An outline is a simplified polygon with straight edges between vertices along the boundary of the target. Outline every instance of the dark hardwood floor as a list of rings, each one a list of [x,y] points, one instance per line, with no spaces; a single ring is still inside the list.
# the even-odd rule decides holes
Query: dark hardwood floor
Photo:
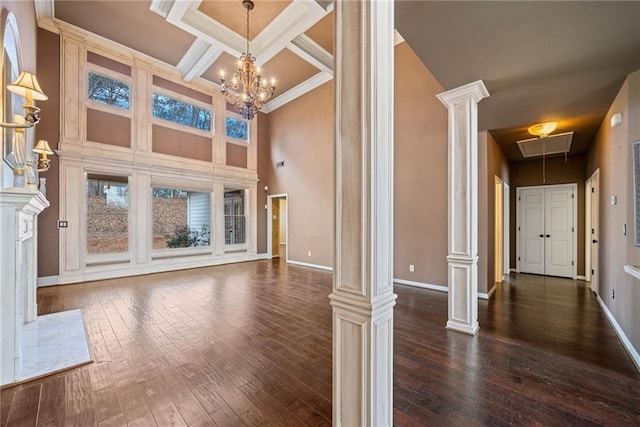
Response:
[[[1,391],[1,425],[16,426],[53,425],[85,426],[256,425],[330,425],[331,419],[331,311],[327,297],[331,290],[331,273],[265,261],[41,289],[38,296],[40,315],[82,307],[94,363]],[[584,282],[520,275],[502,284],[492,301],[480,301],[480,334],[474,338],[446,330],[447,294],[396,285],[398,300],[395,312],[394,419],[395,425],[640,425],[640,377]]]

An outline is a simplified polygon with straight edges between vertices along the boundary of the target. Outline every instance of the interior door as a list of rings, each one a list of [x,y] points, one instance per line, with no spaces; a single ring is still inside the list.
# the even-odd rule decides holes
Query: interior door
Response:
[[[541,274],[545,274],[544,241],[544,189],[540,188],[518,188],[519,220],[519,239],[518,270],[524,273]]]
[[[276,198],[272,198],[272,218],[271,216],[272,225],[271,230],[272,228],[272,257],[279,257],[279,252],[280,244],[279,246],[280,236],[279,232],[280,230],[279,220],[280,212],[280,199]]]
[[[545,256],[544,254],[545,263],[544,274],[548,275],[566,277],[573,277],[573,267],[574,257],[573,253],[574,245],[574,229],[573,220],[574,216],[573,207],[573,188],[570,184],[565,186],[554,186],[545,189]]]

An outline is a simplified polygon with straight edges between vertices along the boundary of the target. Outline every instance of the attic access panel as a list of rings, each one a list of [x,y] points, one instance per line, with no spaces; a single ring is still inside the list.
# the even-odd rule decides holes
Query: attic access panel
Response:
[[[524,158],[536,157],[544,155],[567,153],[570,151],[573,136],[573,132],[568,132],[551,135],[545,138],[534,138],[517,141],[517,144]]]

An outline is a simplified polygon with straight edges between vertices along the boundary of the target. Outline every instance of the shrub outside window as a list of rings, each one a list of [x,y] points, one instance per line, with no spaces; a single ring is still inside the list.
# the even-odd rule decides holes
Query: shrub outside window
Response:
[[[152,246],[154,250],[173,248],[180,248],[210,246],[211,224],[210,193],[186,191],[178,189],[153,187],[152,192],[152,204],[153,238]]]
[[[130,95],[131,93],[129,84],[115,79],[91,72],[88,75],[87,94],[88,98],[97,102],[126,110],[130,110]]]
[[[211,110],[182,101],[160,93],[153,93],[153,100],[152,113],[154,117],[169,121],[182,125],[205,131],[211,131]]]
[[[249,138],[248,121],[244,120],[230,116],[226,116],[226,135],[227,137],[248,142]]]

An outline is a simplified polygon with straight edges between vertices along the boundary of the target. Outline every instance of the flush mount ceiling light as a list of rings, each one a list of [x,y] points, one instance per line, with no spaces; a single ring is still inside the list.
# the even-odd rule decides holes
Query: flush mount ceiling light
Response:
[[[221,74],[221,91],[228,103],[233,105],[242,117],[248,120],[252,120],[263,105],[273,94],[275,90],[275,80],[272,80],[270,85],[260,74],[260,70],[255,65],[256,58],[252,56],[249,50],[249,13],[254,7],[253,1],[249,0],[245,0],[241,3],[246,10],[247,33],[246,38],[247,47],[246,50],[239,59],[237,71],[234,74],[231,81],[227,82],[224,78],[224,70]]]
[[[544,138],[550,135],[557,127],[558,123],[554,121],[550,122],[544,122],[532,125],[528,128],[528,132],[533,135]]]

